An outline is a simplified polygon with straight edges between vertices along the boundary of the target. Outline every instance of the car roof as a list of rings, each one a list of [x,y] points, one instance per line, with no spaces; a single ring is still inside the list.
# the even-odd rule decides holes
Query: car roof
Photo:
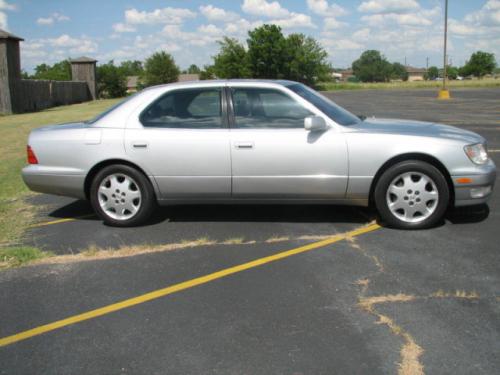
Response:
[[[164,87],[169,87],[196,86],[207,86],[216,84],[239,83],[267,83],[267,84],[271,83],[280,85],[284,86],[288,86],[299,83],[298,82],[287,80],[261,79],[217,79],[213,80],[207,80],[191,81],[175,82],[166,84],[151,86],[145,89],[156,89]]]

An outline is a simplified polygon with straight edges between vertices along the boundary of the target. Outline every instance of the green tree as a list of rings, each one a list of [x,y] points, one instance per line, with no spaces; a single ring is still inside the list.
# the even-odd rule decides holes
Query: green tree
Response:
[[[214,69],[212,65],[205,65],[203,69],[203,70],[200,71],[200,77],[199,75],[200,80],[208,80],[213,79],[215,78]]]
[[[21,78],[24,79],[31,79],[31,77],[25,70],[21,70]]]
[[[99,94],[103,97],[114,98],[122,97],[126,95],[127,87],[126,75],[125,75],[123,70],[119,67],[115,66],[113,60],[112,60],[105,64],[99,65],[96,70],[97,76],[97,85]]]
[[[187,72],[189,74],[200,74],[201,70],[196,64],[192,64],[188,67]]]
[[[355,60],[352,64],[353,74],[363,82],[385,82],[389,80],[392,70],[392,66],[380,52],[376,50],[368,50],[363,52],[359,59]]]
[[[287,50],[287,45],[286,40],[279,26],[266,24],[248,32],[249,36],[247,40],[248,48],[248,62],[251,73],[254,78],[265,78],[272,79],[285,78]]]
[[[62,81],[71,80],[71,66],[68,60],[64,60],[52,65],[52,66],[44,63],[39,65],[35,67],[35,72],[32,77],[33,79],[54,80]]]
[[[145,86],[147,86],[170,83],[177,81],[180,71],[173,58],[170,54],[162,51],[155,53],[145,60],[143,80]]]
[[[139,76],[143,74],[144,70],[142,62],[138,60],[127,60],[122,62],[119,66],[119,68],[125,76]]]
[[[493,53],[491,53],[480,51],[476,51],[478,52],[473,53],[468,61],[463,68],[463,72],[465,76],[472,75],[481,78],[486,74],[491,74],[494,70],[496,66],[495,58]]]
[[[311,37],[307,37],[302,34],[291,34],[286,38],[285,45],[286,56],[283,77],[292,80],[298,81],[306,84],[313,85],[318,81],[327,81],[331,79],[330,73],[331,67],[327,60],[328,54],[318,42]]]
[[[436,66],[432,66],[428,68],[426,74],[425,72],[424,78],[427,80],[433,80],[439,77],[439,70]]]
[[[447,66],[447,75],[448,79],[455,80],[456,80],[459,74],[459,69],[456,67],[451,66]]]
[[[250,77],[250,72],[248,64],[247,53],[243,45],[233,38],[225,37],[221,41],[217,41],[220,46],[219,53],[213,57],[214,61],[212,72],[219,78],[245,78]]]
[[[220,48],[219,53],[213,57],[214,63],[210,72],[205,68],[206,72],[202,73],[202,79],[208,79],[214,75],[220,78],[248,78],[289,79],[313,85],[318,81],[326,81],[331,79],[330,73],[331,67],[327,60],[328,54],[316,40],[301,34],[291,34],[286,38],[282,33],[281,28],[275,25],[264,25],[248,32],[249,36],[247,40],[248,49],[234,38],[225,37],[219,42]]]
[[[409,80],[408,79],[409,75],[404,65],[397,62],[396,62],[392,64],[391,78],[394,79],[399,79],[405,81]]]

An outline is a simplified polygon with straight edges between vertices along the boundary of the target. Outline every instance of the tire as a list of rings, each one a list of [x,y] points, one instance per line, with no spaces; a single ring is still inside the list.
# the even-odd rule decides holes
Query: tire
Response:
[[[134,168],[126,165],[117,164],[105,167],[96,174],[92,182],[90,190],[90,201],[95,211],[107,225],[118,227],[125,227],[136,226],[145,223],[153,212],[156,206],[156,199],[153,187],[147,177]]]
[[[450,192],[446,179],[438,169],[429,163],[417,160],[408,160],[397,164],[384,171],[377,183],[374,192],[374,201],[379,214],[383,222],[391,227],[402,229],[422,229],[432,227],[442,220],[449,204]]]

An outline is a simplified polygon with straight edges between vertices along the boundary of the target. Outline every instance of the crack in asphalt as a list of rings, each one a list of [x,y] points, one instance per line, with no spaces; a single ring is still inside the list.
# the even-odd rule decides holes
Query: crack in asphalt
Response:
[[[421,355],[424,353],[424,349],[418,345],[412,335],[395,322],[392,318],[377,311],[374,306],[382,300],[387,303],[392,302],[406,302],[412,300],[412,296],[402,295],[395,295],[381,296],[370,298],[365,297],[370,281],[369,279],[363,279],[357,281],[361,288],[358,306],[364,311],[378,318],[377,324],[383,324],[389,327],[390,331],[395,335],[403,338],[404,343],[400,350],[400,361],[398,371],[398,375],[424,375],[424,370],[423,365],[420,360]]]
[[[400,350],[400,361],[398,371],[398,375],[425,375],[424,368],[421,360],[424,350],[416,341],[412,335],[401,326],[396,323],[394,319],[378,311],[374,306],[382,304],[405,303],[420,300],[443,299],[452,299],[473,300],[486,299],[474,291],[456,290],[452,292],[440,289],[428,295],[418,296],[401,293],[375,296],[366,296],[370,283],[370,278],[367,277],[356,282],[361,288],[358,298],[358,307],[362,310],[372,315],[377,318],[376,324],[382,324],[387,326],[393,334],[402,338],[404,342]],[[352,249],[360,253],[364,256],[372,261],[377,267],[377,271],[368,276],[374,277],[381,273],[385,272],[384,266],[377,256],[370,254],[361,246],[356,242],[356,238],[345,238]],[[500,301],[500,297],[494,296],[490,298]]]
[[[393,302],[400,302],[412,300],[412,296],[401,295],[370,297],[366,297],[370,282],[369,278],[357,280],[357,284],[362,288],[358,296],[358,307],[364,311],[378,319],[376,324],[383,324],[387,326],[394,335],[402,338],[404,342],[400,350],[400,361],[398,371],[398,375],[424,375],[424,368],[420,358],[424,352],[424,349],[416,343],[415,339],[392,319],[388,316],[381,313],[375,309],[375,305],[381,301],[386,303]],[[377,256],[370,254],[361,246],[357,243],[355,238],[351,237],[346,239],[352,250],[360,253],[365,257],[375,264],[377,270],[368,277],[374,277],[385,272],[384,265]]]

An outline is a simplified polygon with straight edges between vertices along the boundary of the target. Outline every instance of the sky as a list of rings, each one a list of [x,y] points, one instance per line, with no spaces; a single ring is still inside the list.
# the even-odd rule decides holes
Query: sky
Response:
[[[391,61],[424,68],[429,58],[429,66],[442,64],[444,0],[288,0],[87,0],[83,1],[67,0],[0,0],[0,28],[26,39],[21,45],[21,63],[24,70],[30,72],[40,63],[52,63],[68,58],[87,56],[96,58],[101,64],[113,59],[117,64],[124,60],[143,60],[156,51],[165,50],[173,55],[178,65],[183,69],[192,64],[202,66],[211,62],[218,49],[217,41],[224,36],[234,37],[244,42],[248,31],[267,22],[281,25],[284,34],[303,33],[317,39],[328,53],[330,62],[336,67],[348,67],[366,49],[378,49]],[[500,0],[449,0],[449,57],[453,65],[463,65],[474,51],[481,50],[495,53],[500,62]]]

